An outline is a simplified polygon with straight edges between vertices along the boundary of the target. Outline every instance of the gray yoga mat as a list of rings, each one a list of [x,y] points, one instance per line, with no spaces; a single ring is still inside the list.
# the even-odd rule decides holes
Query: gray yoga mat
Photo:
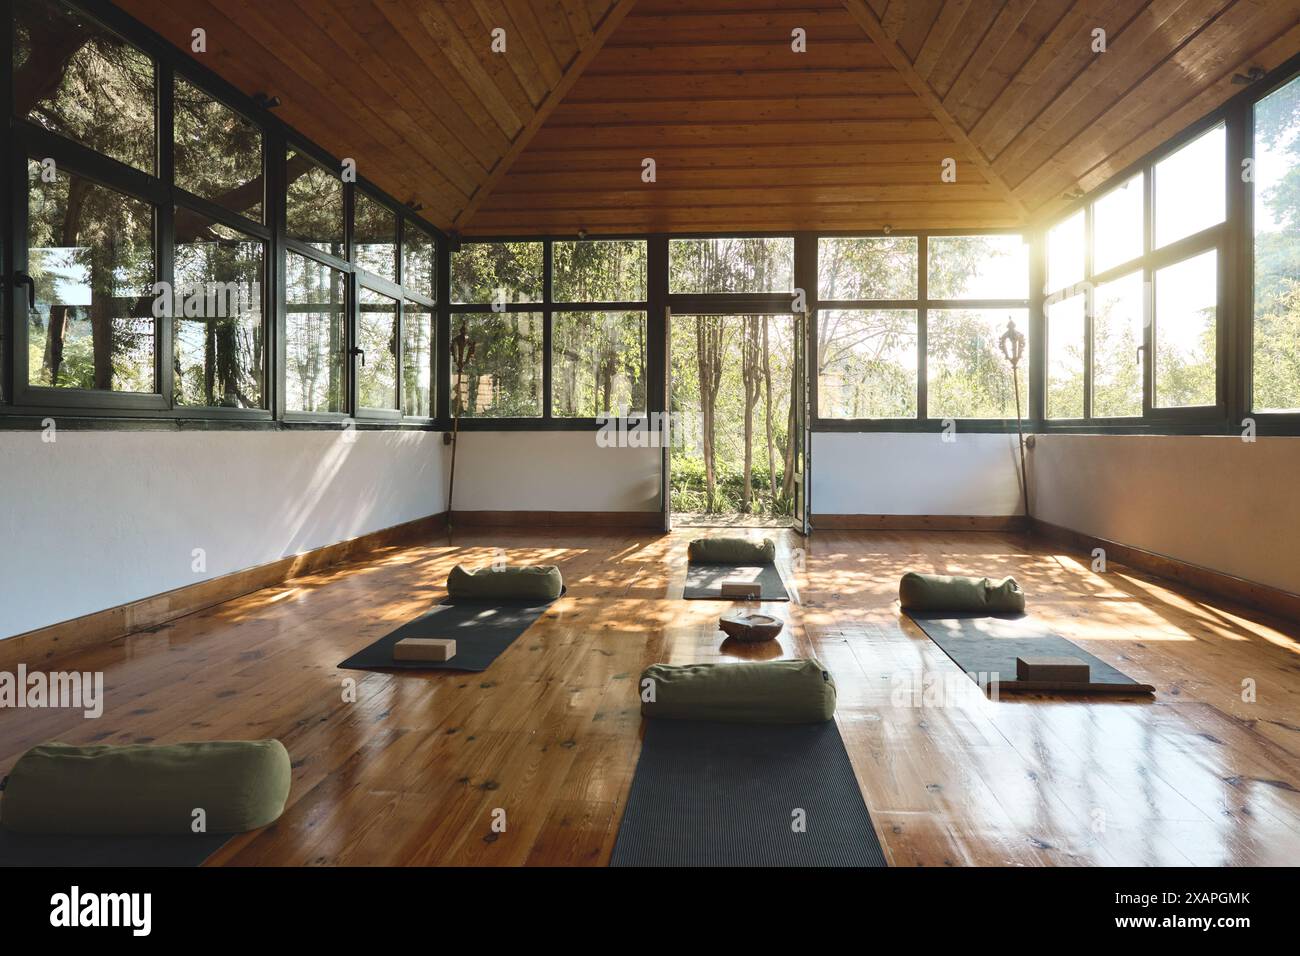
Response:
[[[759,565],[741,565],[688,563],[683,598],[690,600],[734,600],[721,597],[721,585],[724,580],[740,580],[748,582],[760,582],[762,589],[762,601],[790,601],[789,596],[779,572],[775,564]]]
[[[908,616],[973,680],[986,690],[1000,693],[1051,692],[1105,694],[1154,693],[1153,686],[1138,683],[1117,669],[1062,637],[1052,634],[1031,617],[966,614],[908,612]],[[1089,683],[1067,682],[1021,681],[1017,679],[1016,658],[1025,656],[1073,657],[1088,663],[1090,668]]]
[[[197,867],[231,839],[231,834],[179,834],[136,836],[87,836],[37,835],[11,832],[0,825],[0,867]]]
[[[391,669],[412,670],[430,670],[483,671],[532,624],[553,602],[520,601],[516,602],[457,602],[441,604],[364,648],[338,665],[339,669],[381,670]],[[393,646],[404,638],[443,638],[456,640],[456,655],[446,662],[393,661]]]
[[[645,721],[642,749],[612,854],[610,866],[777,866],[880,867],[887,864],[835,721],[794,725],[741,724],[654,719]],[[802,810],[806,831],[794,832],[795,810]]]

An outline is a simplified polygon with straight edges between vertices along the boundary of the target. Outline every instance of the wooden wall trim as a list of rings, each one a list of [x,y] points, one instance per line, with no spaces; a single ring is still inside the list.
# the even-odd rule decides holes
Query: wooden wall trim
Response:
[[[567,527],[661,529],[663,525],[662,513],[658,511],[646,512],[530,511],[456,510],[451,513],[451,522],[454,528]]]
[[[0,668],[21,662],[37,667],[55,658],[170,621],[266,587],[278,585],[289,579],[314,572],[383,547],[409,542],[431,535],[447,526],[445,511],[248,569],[241,570],[0,640]]]
[[[1292,621],[1300,621],[1300,595],[1160,554],[1077,531],[1033,518],[1031,532],[1041,538],[1064,545],[1087,556],[1081,560],[1090,561],[1094,548],[1104,548],[1108,567],[1119,564],[1238,604]]]
[[[1025,517],[1020,515],[999,516],[953,515],[850,514],[812,514],[811,521],[814,531],[858,531],[865,530],[888,531],[954,531],[1021,532],[1025,530]]]

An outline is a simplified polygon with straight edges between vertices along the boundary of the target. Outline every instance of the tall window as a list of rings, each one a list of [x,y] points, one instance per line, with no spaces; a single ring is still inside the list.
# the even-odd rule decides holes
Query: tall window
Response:
[[[257,127],[183,78],[177,77],[174,84],[174,161],[176,186],[255,222],[264,222],[265,195],[262,134]]]
[[[1220,123],[1155,158],[1145,169],[1109,187],[1046,230],[1045,331],[1046,335],[1045,410],[1047,419],[1070,422],[1111,421],[1120,424],[1150,419],[1177,419],[1215,414],[1221,400],[1219,281],[1226,231],[1226,131]]]
[[[285,166],[287,187],[285,215],[288,237],[304,243],[318,251],[344,259],[345,212],[343,183],[335,174],[327,170],[298,149],[291,147],[287,153]]]
[[[347,411],[346,361],[347,300],[345,273],[299,254],[290,251],[286,256],[286,322],[285,335],[286,409],[291,412],[340,413]]]
[[[1249,398],[1251,411],[1300,413],[1300,78],[1296,78],[1259,101],[1253,110],[1253,203],[1254,251],[1252,357]]]

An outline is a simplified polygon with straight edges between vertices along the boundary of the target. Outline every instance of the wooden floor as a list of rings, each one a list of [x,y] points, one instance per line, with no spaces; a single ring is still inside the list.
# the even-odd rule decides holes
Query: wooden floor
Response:
[[[605,865],[609,858],[640,745],[636,678],[646,663],[723,660],[745,651],[721,645],[714,624],[722,604],[680,601],[688,533],[458,532],[455,542],[392,550],[224,604],[60,661],[59,669],[103,670],[107,688],[105,714],[96,721],[65,711],[0,711],[0,772],[28,747],[45,740],[131,742],[277,737],[287,746],[295,765],[289,808],[275,826],[233,839],[211,864]],[[764,606],[789,620],[779,653],[820,656],[838,682],[840,727],[888,859],[895,865],[1294,864],[1300,853],[1300,628],[1271,623],[1120,569],[1095,575],[1078,559],[1015,535],[971,533],[821,533],[808,540],[776,531],[798,603]],[[1159,689],[1153,701],[1044,698],[990,701],[896,609],[896,580],[907,569],[1017,576],[1030,596],[1032,612],[1097,656]],[[488,564],[499,546],[512,562],[558,562],[570,591],[483,674],[385,674],[336,670],[336,663],[436,601],[450,566]],[[506,833],[491,831],[495,809],[506,809]],[[349,680],[356,680],[357,702],[343,700]],[[1242,701],[1246,681],[1254,684],[1256,701]]]

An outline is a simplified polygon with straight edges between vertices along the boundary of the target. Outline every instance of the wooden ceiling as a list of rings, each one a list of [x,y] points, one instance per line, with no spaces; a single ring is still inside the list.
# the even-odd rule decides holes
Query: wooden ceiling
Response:
[[[1241,90],[1231,78],[1255,65],[1269,71],[1300,50],[1300,0],[278,0],[119,0],[119,5],[187,51],[194,26],[207,29],[209,49],[196,57],[245,91],[280,96],[279,116],[336,155],[357,157],[361,173],[400,199],[421,202],[430,221],[468,234],[823,229],[1008,227],[1054,211],[1073,188],[1093,188]],[[507,53],[491,53],[491,30],[507,30]],[[940,181],[945,158],[957,160],[957,182]],[[790,49],[793,29],[806,30],[807,53]],[[642,183],[643,159],[656,160],[656,182]],[[1106,29],[1106,53],[1092,51],[1096,28]]]

